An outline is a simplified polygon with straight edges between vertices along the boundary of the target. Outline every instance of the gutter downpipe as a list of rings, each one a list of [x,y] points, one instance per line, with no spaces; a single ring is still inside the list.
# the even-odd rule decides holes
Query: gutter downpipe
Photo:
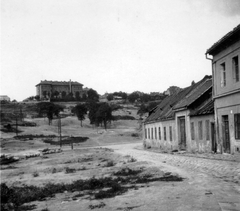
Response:
[[[222,148],[218,140],[219,140],[219,128],[217,114],[217,109],[215,107],[215,103],[214,104],[214,114],[215,130],[215,143],[217,146],[217,151],[220,151],[222,154]],[[215,92],[214,79],[214,72],[215,68],[214,67],[213,58],[208,57],[208,54],[207,53],[205,54],[206,58],[207,59],[212,61],[212,70],[213,86],[213,94],[212,98],[215,102]]]

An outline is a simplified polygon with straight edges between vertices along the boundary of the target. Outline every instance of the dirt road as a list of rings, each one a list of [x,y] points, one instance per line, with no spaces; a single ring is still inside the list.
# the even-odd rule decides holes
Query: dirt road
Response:
[[[142,149],[142,144],[130,144],[126,145],[118,145],[110,146],[114,151],[123,155],[128,154],[140,161],[147,161],[150,165],[157,166],[165,171],[175,172],[186,179],[182,184],[176,184],[166,190],[165,188],[161,186],[149,188],[144,196],[140,200],[144,207],[137,209],[141,210],[165,210],[240,210],[240,165],[238,162],[224,161],[219,161],[207,159],[182,156],[178,155],[165,154],[148,151]]]

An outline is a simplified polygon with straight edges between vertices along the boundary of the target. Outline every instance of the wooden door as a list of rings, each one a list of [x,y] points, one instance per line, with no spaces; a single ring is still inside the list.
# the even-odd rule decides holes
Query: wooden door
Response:
[[[179,119],[180,121],[180,141],[181,149],[186,149],[186,135],[185,122],[185,118],[181,118]]]
[[[212,152],[215,152],[216,153],[217,151],[217,147],[215,133],[215,125],[212,121],[211,126],[211,134],[212,148]]]
[[[230,153],[230,139],[229,128],[229,124],[228,115],[223,115],[225,116],[222,116],[223,129],[222,134],[223,132],[223,142],[224,152],[226,153]]]

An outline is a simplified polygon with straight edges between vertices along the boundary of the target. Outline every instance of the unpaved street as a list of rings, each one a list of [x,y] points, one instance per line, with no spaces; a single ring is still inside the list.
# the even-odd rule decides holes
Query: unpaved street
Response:
[[[184,186],[173,186],[171,193],[167,192],[164,194],[159,194],[162,196],[153,200],[155,194],[151,194],[151,201],[147,195],[142,200],[149,209],[150,210],[226,210],[240,210],[240,163],[236,161],[235,162],[231,161],[217,160],[200,158],[177,155],[157,153],[151,151],[143,150],[141,144],[131,144],[127,145],[120,145],[108,146],[117,152],[123,154],[127,154],[132,156],[141,161],[148,161],[154,166],[159,166],[159,168],[169,171],[177,173],[185,178],[185,182]],[[179,195],[181,203],[176,203],[174,207],[175,200]],[[159,193],[162,192],[161,187],[159,187]],[[155,195],[159,195],[157,191]],[[153,205],[154,202],[158,204]]]

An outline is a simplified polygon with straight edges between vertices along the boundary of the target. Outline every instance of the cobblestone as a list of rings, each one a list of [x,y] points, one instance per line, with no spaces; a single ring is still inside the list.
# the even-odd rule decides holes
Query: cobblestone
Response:
[[[205,194],[213,197],[212,204],[202,204],[202,210],[218,210],[225,211],[236,210],[240,211],[240,162],[238,161],[238,157],[234,156],[226,155],[205,155],[205,157],[196,156],[192,155],[173,154],[161,153],[156,151],[150,150],[144,150],[141,145],[119,146],[121,145],[113,147],[120,153],[127,154],[132,156],[138,160],[150,162],[157,166],[162,167],[166,166],[169,170],[177,173],[181,173],[185,174],[188,178],[189,184],[196,188],[200,190],[206,190]]]

